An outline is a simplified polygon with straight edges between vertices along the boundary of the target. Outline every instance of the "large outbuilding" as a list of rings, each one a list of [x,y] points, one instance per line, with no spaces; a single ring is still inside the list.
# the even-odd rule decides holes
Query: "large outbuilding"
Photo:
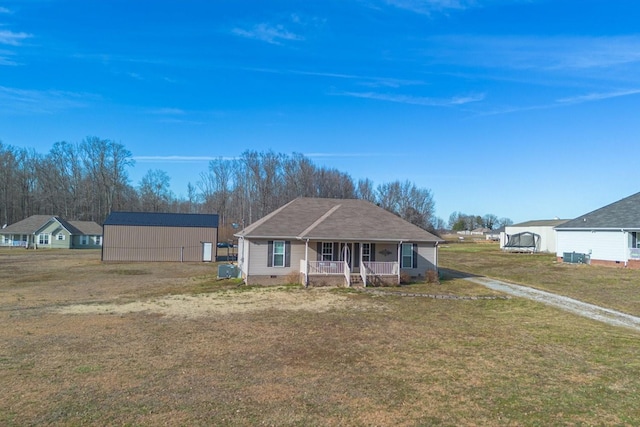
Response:
[[[570,262],[584,262],[596,265],[602,265],[635,268],[640,268],[640,192],[578,217],[555,228],[557,235],[557,257],[559,261]]]
[[[210,262],[215,260],[216,248],[218,236],[218,214],[189,214],[167,213],[129,212],[112,212],[103,224],[104,238],[102,252],[102,261],[137,261]]]

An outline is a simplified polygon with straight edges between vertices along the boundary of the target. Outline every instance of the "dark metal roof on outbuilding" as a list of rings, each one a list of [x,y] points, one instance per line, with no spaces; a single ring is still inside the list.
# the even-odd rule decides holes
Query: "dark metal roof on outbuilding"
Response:
[[[632,195],[574,219],[556,227],[556,229],[636,229],[640,228],[640,192]]]
[[[134,226],[167,227],[207,227],[218,228],[218,214],[197,214],[175,213],[145,212],[112,212],[105,221],[104,225]]]

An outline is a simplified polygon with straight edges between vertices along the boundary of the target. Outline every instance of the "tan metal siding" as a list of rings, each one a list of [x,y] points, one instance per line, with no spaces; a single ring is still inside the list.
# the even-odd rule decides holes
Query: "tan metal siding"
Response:
[[[197,262],[202,261],[203,249],[202,242],[211,242],[215,249],[217,242],[217,228],[193,227],[156,227],[134,226],[104,225],[103,256],[103,261],[150,261]]]

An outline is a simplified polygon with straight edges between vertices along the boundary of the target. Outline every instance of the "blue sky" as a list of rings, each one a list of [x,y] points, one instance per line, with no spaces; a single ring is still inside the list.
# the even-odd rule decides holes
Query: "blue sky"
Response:
[[[137,163],[128,173],[134,186],[149,169],[162,169],[170,175],[174,194],[185,194],[188,181],[195,184],[211,158],[237,156],[247,150],[303,153],[316,163],[348,172],[354,179],[369,178],[376,184],[405,179],[432,190],[438,215],[446,220],[453,211],[482,215],[492,213],[518,222],[533,219],[572,218],[639,191],[640,107],[640,2],[633,0],[329,0],[316,1],[164,0],[0,0],[0,141],[46,153],[56,141],[79,142],[88,135],[119,141],[131,151]]]

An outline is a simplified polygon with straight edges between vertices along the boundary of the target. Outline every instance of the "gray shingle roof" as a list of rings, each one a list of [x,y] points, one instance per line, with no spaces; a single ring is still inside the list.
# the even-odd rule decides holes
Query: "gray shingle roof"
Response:
[[[32,234],[54,217],[51,215],[34,215],[29,217],[18,222],[12,224],[3,229],[0,230],[0,234]]]
[[[91,235],[102,235],[103,231],[100,225],[93,221],[67,221],[67,223],[73,227],[78,233],[72,232],[72,234]]]
[[[545,226],[556,227],[565,223],[569,221],[568,219],[555,219],[551,220],[533,220],[520,223],[511,225],[508,227],[524,227],[541,226]]]
[[[640,229],[640,192],[608,205],[576,218],[561,225],[555,228],[558,229]]]
[[[272,238],[355,241],[377,241],[436,242],[442,240],[436,236],[369,202],[362,200],[354,199],[297,198],[266,216],[250,225],[235,235],[250,238]]]
[[[112,212],[105,221],[103,225],[140,226],[154,226],[177,227],[207,227],[218,228],[218,214],[196,214],[176,213],[144,212]]]
[[[102,227],[93,221],[67,221],[61,217],[49,215],[34,215],[25,219],[6,227],[0,231],[0,234],[33,234],[53,220],[58,222],[68,231],[73,235],[102,235]]]

